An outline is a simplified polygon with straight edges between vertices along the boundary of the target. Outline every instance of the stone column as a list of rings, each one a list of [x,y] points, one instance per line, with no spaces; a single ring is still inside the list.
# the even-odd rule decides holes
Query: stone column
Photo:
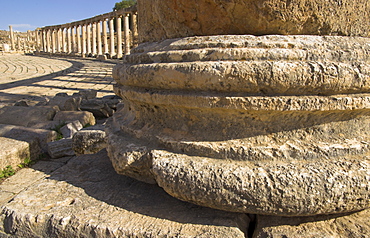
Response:
[[[52,46],[52,53],[55,53],[56,51],[56,33],[55,29],[52,29],[52,33],[51,34],[52,38],[51,42],[52,40],[51,48]]]
[[[46,43],[47,39],[47,34],[45,30],[42,30],[42,40],[41,38],[42,42],[43,52],[47,52],[47,41]]]
[[[67,53],[67,47],[66,40],[67,42],[66,37],[66,28],[63,27],[62,30],[62,51],[63,53]]]
[[[82,53],[81,40],[81,25],[77,25],[76,28],[76,34],[77,46],[77,50],[78,54],[81,54]]]
[[[19,35],[17,38],[17,46],[16,48],[19,52],[21,49],[21,43]]]
[[[133,46],[137,46],[138,39],[138,35],[137,18],[137,12],[133,13],[132,14],[132,40]]]
[[[57,29],[57,35],[56,33],[57,37],[57,52],[62,52],[62,43],[63,45],[62,40],[62,29],[60,28]]]
[[[129,14],[126,13],[124,19],[124,32],[125,48],[125,55],[130,54],[130,37],[129,20]]]
[[[40,50],[40,35],[38,34],[42,33],[38,30],[36,30],[35,33],[36,33],[35,38],[36,36],[36,51],[39,52]]]
[[[96,33],[97,24],[98,23],[94,22],[92,24],[92,55],[95,56],[96,56],[97,52],[96,46],[96,42],[97,32]]]
[[[67,45],[68,51],[67,51],[69,54],[72,53],[72,29],[73,29],[72,27],[68,27],[66,32],[67,36]]]
[[[104,54],[107,54],[105,55],[109,54],[107,38],[107,19],[105,18],[102,23],[103,25],[103,40],[104,50]]]
[[[91,23],[88,23],[87,26],[87,54],[90,55],[91,55],[92,51],[91,46]]]
[[[111,57],[113,57],[115,54],[115,42],[114,25],[114,20],[113,18],[109,20],[109,24],[110,38],[110,52],[109,52]]]
[[[101,32],[101,23],[102,22],[98,21],[97,26],[97,41],[98,51],[98,55],[102,55],[102,47]]]
[[[86,35],[86,29],[87,25],[85,24],[83,24],[82,27],[82,57],[85,57],[87,52]]]
[[[51,51],[51,29],[48,29],[46,35],[46,43],[47,47],[45,48],[47,48],[46,52],[50,53]]]
[[[9,25],[10,36],[11,42],[11,49],[14,50],[15,50],[15,41],[14,36],[13,29],[11,25]]]
[[[72,26],[71,29],[72,46],[72,53],[76,53],[77,50],[75,49],[77,49],[76,44],[75,29],[76,26]]]
[[[119,16],[115,19],[117,19],[116,23],[117,27],[117,58],[122,58],[123,53],[122,52],[122,16]]]

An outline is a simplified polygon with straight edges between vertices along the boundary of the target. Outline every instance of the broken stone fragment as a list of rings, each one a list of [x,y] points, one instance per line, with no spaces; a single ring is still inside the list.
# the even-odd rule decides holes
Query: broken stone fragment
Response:
[[[77,93],[73,95],[76,96],[80,96],[83,98],[81,99],[89,100],[87,99],[92,99],[96,98],[97,94],[97,91],[92,89],[83,89],[85,90],[81,90]]]
[[[74,134],[72,147],[73,149],[77,155],[84,154],[93,154],[98,152],[103,149],[107,147],[106,140],[106,134],[104,130],[105,129],[101,129],[88,128],[81,130]]]
[[[71,156],[75,155],[74,151],[72,149],[72,139],[62,139],[56,141],[50,142],[46,145],[48,145],[48,152],[51,158],[54,159],[66,156]]]
[[[67,123],[72,122],[78,120],[83,126],[90,125],[95,125],[95,119],[94,115],[90,112],[84,111],[61,111],[57,113],[56,114],[53,120],[62,123]]]
[[[81,104],[81,110],[86,111],[93,113],[96,118],[107,118],[113,115],[114,112],[112,108],[107,105],[109,104],[105,103],[102,99],[91,99],[89,100],[83,100]]]
[[[81,99],[80,97],[59,96],[58,96],[54,96],[54,97],[50,99],[50,101],[46,104],[49,105],[53,106],[57,106],[59,107],[61,111],[78,111],[80,107]]]
[[[76,120],[77,121],[73,121],[69,123],[68,123],[62,127],[61,126],[60,130],[63,136],[63,138],[72,138],[74,134],[83,128],[82,123],[81,125],[80,121]]]

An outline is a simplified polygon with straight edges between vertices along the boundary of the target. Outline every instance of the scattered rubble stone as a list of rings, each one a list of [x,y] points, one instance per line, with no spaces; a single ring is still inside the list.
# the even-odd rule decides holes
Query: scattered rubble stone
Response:
[[[97,91],[96,90],[88,89],[83,89],[85,90],[80,90],[79,92],[74,94],[74,96],[82,96],[82,99],[92,99],[96,98],[97,94]]]
[[[96,118],[105,118],[109,117],[113,115],[114,111],[110,106],[101,99],[92,99],[88,100],[83,100],[80,107],[82,111],[88,111],[92,113],[93,113]]]
[[[31,141],[37,139],[39,145],[37,146],[41,147],[44,152],[48,151],[47,150],[47,143],[53,141],[57,138],[57,134],[55,131],[46,129],[40,129],[18,126],[0,124],[0,136],[14,139],[24,141],[31,143]],[[31,147],[30,150],[33,151],[33,147]]]
[[[107,147],[106,140],[106,134],[104,130],[105,129],[100,130],[91,128],[86,128],[82,130],[81,130],[74,134],[72,147],[75,152],[77,155],[84,154],[93,154],[98,152],[103,149]]]
[[[77,120],[69,123],[68,123],[62,127],[61,126],[60,130],[63,136],[63,138],[72,138],[74,134],[83,128],[82,123],[81,125],[80,121]]]
[[[60,109],[56,106],[41,106],[33,107],[11,106],[7,106],[0,109],[0,124],[4,124],[24,126],[28,126],[33,123],[53,120],[55,115]]]
[[[94,115],[90,112],[84,111],[61,111],[55,114],[54,121],[57,121],[63,123],[68,123],[72,122],[76,120],[80,121],[80,122],[83,126],[90,125],[95,125],[96,122],[95,119]]]
[[[48,148],[48,152],[51,158],[55,159],[58,158],[67,156],[71,156],[75,155],[74,151],[72,149],[72,139],[63,139],[59,140],[47,143]]]
[[[23,100],[17,102],[13,105],[16,106],[30,107],[29,106],[29,105],[27,101]]]
[[[57,106],[59,107],[61,111],[76,111],[80,110],[80,108],[81,98],[79,97],[60,96],[59,96],[54,96],[56,97],[51,98],[47,105]]]

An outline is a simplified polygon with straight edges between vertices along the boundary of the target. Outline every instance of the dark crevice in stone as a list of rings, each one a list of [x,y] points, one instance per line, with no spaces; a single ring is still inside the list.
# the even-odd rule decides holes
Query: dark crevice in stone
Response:
[[[257,216],[254,214],[246,214],[249,216],[250,220],[249,226],[247,231],[246,238],[253,238],[253,236],[257,223]]]

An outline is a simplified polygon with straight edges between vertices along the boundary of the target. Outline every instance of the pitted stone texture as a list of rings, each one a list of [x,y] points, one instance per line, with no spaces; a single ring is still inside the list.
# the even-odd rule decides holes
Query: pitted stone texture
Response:
[[[230,211],[258,214],[273,214],[287,216],[293,216],[338,213],[361,210],[370,206],[369,181],[370,161],[368,157],[343,158],[330,160],[320,159],[307,162],[298,160],[287,163],[275,161],[251,162],[226,162],[222,160],[176,154],[160,151],[152,151],[153,161],[153,173],[158,184],[162,187],[171,195],[185,201],[191,201],[196,204]]]
[[[192,0],[154,0],[140,0],[138,4],[138,12],[140,13],[139,30],[140,42],[155,41],[171,38],[201,35],[251,34],[256,35],[276,34],[291,35],[311,35],[370,36],[370,6],[367,0],[361,0],[357,1],[345,0],[340,1],[334,0],[323,1],[319,0],[293,0],[289,1],[273,0],[231,0],[227,1],[219,0],[206,0],[202,1]]]
[[[369,209],[362,211],[348,214],[332,215],[324,215],[309,217],[297,217],[291,218],[287,217],[265,216],[257,216],[257,225],[254,231],[253,238],[280,237],[292,238],[297,237],[314,238],[321,237],[342,238],[344,237],[348,238],[369,237],[370,233],[370,210]]]
[[[46,173],[45,178],[37,181],[25,188],[10,201],[2,205],[0,212],[0,236],[4,234],[13,237],[117,237],[226,237],[244,237],[249,224],[248,215],[232,213],[201,207],[172,198],[156,185],[149,185],[115,173],[105,152],[103,151],[97,154],[80,156],[70,159],[67,165],[51,173]],[[25,173],[24,178],[30,177]]]
[[[170,194],[180,199],[205,206],[232,211],[270,215],[299,216],[357,211],[370,207],[369,152],[370,146],[370,110],[369,38],[354,37],[314,36],[267,36],[259,37],[245,36],[225,36],[191,37],[144,44],[125,57],[123,64],[115,66],[114,73],[116,94],[123,98],[124,107],[118,110],[107,123],[108,151],[115,169],[119,173],[150,183],[158,183]],[[329,65],[333,65],[333,71],[328,72]]]
[[[149,43],[141,45],[125,58],[126,62],[113,70],[114,78],[122,85],[166,90],[207,91],[223,92],[228,94],[237,93],[260,95],[320,95],[351,93],[370,92],[370,38],[352,37],[289,36],[262,36],[258,37],[246,35],[242,36],[216,36],[192,37],[166,40],[159,43]]]
[[[72,148],[75,152],[77,154],[92,154],[96,153],[105,148],[106,148],[106,134],[103,129],[101,130],[97,129],[93,129],[87,128],[88,129],[81,130],[74,134],[73,139]]]

